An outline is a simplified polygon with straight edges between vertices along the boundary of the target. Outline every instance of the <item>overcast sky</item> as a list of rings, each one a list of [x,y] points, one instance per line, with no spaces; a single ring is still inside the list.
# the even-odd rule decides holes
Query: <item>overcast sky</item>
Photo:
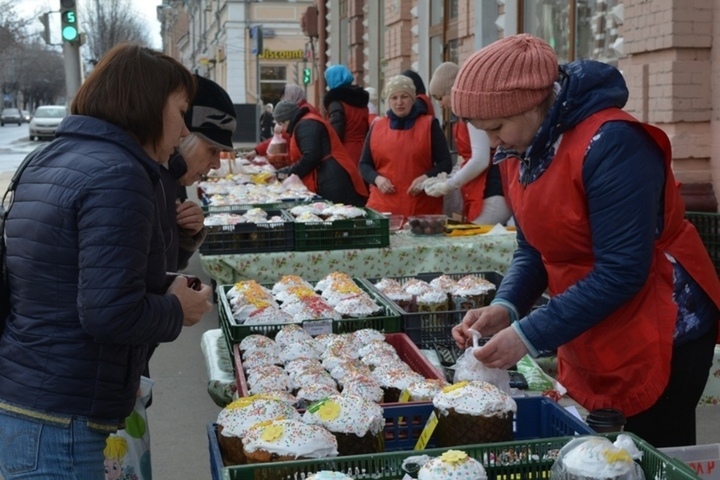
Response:
[[[153,48],[160,49],[162,45],[160,34],[160,25],[157,19],[156,9],[157,5],[161,4],[163,0],[130,0],[135,14],[139,16],[147,26]],[[58,11],[60,7],[60,0],[21,0],[16,3],[16,11],[20,17],[29,18],[50,11]],[[33,25],[38,29],[43,28],[39,20]],[[79,21],[82,26],[82,17],[80,16]]]

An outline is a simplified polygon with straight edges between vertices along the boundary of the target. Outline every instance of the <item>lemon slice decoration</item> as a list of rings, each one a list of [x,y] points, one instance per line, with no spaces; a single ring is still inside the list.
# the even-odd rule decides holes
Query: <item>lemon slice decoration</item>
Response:
[[[282,425],[270,425],[265,428],[261,434],[261,439],[267,442],[272,442],[278,440],[284,434],[284,430]]]
[[[442,391],[444,393],[448,393],[458,389],[460,389],[468,385],[468,381],[463,381],[443,388]]]
[[[615,451],[606,450],[602,453],[608,463],[616,463],[620,462],[624,463],[633,461],[627,451],[623,449],[619,449]]]
[[[253,404],[255,401],[265,397],[258,395],[255,395],[247,397],[241,397],[237,399],[230,403],[227,407],[229,409],[236,409],[245,408]]]
[[[468,457],[468,456],[465,452],[456,450],[448,450],[441,455],[440,458],[443,462],[451,464],[455,464],[464,462]]]
[[[340,415],[341,407],[335,401],[329,400],[320,405],[317,411],[317,416],[321,419],[325,421],[331,421],[335,419]]]

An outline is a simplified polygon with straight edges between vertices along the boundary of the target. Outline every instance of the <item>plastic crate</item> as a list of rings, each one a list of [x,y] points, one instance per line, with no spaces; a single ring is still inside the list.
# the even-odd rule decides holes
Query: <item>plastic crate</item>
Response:
[[[418,373],[429,379],[444,379],[443,373],[437,370],[419,350],[415,344],[405,334],[399,333],[389,333],[385,335],[386,342],[393,346],[401,360],[408,364],[414,372]],[[233,355],[238,396],[249,396],[249,392],[244,371],[242,367],[241,355],[239,349],[239,344],[233,345]],[[384,406],[397,405],[395,404],[381,404]]]
[[[356,319],[332,320],[332,332],[337,333],[346,333],[368,328],[375,329],[387,333],[401,332],[401,326],[400,311],[390,302],[374,290],[370,289],[366,284],[358,279],[354,279],[355,283],[372,297],[382,309],[382,315]],[[236,324],[233,319],[231,307],[226,294],[232,288],[233,284],[217,285],[218,308],[220,324],[228,342],[229,351],[232,351],[232,345],[238,343],[244,338],[252,334],[259,334],[274,338],[277,332],[281,330],[286,324],[271,324],[247,326]],[[312,320],[303,323],[304,326],[318,321]],[[265,287],[272,288],[272,285],[264,284]]]
[[[210,448],[211,472],[223,472],[223,478],[232,479],[265,478],[302,478],[293,476],[298,472],[313,472],[324,469],[347,472],[364,471],[366,478],[396,479],[402,477],[400,466],[406,457],[423,453],[435,456],[446,449],[434,449],[418,452],[413,449],[433,409],[432,403],[389,406],[384,408],[385,425],[384,430],[386,451],[395,453],[338,457],[328,459],[223,467],[217,440],[216,426],[212,424],[208,427],[208,437]],[[550,399],[539,397],[515,397],[518,407],[514,425],[514,442],[456,447],[477,458],[489,458],[485,453],[493,452],[496,458],[514,446],[516,451],[529,449],[528,445],[538,445],[532,451],[544,453],[554,448],[559,448],[575,435],[594,434],[593,430]],[[505,470],[493,470],[498,473],[548,472],[553,461],[545,462],[529,462],[523,465],[508,466]],[[542,437],[547,440],[531,443],[523,441]],[[432,436],[428,446],[434,447]],[[543,478],[539,477],[522,477],[527,478]],[[506,469],[512,467],[519,470]]]
[[[452,336],[452,328],[461,322],[468,310],[453,310],[434,312],[409,312],[382,294],[374,285],[382,278],[364,278],[363,280],[369,288],[383,297],[401,312],[402,322],[402,331],[407,334],[415,344],[424,349],[432,349],[437,345],[450,346],[455,345]],[[476,275],[484,278],[498,287],[503,279],[503,275],[495,271],[483,271],[481,272],[455,273],[444,274],[456,280],[468,275]],[[430,282],[444,273],[438,272],[416,274],[412,276],[386,277],[404,284],[409,280],[415,278]],[[549,296],[543,295],[536,303],[534,309],[549,302]]]
[[[711,444],[660,448],[659,450],[668,456],[677,459],[686,464],[701,478],[707,480],[720,480],[720,444]]]
[[[292,251],[294,244],[294,235],[293,220],[285,211],[281,210],[265,210],[269,216],[281,216],[284,220],[283,222],[251,223],[244,223],[233,225],[205,226],[207,235],[200,247],[200,253],[207,255],[256,253],[282,251]],[[247,210],[239,210],[232,213],[244,214]]]
[[[390,243],[389,222],[388,217],[368,208],[362,208],[368,214],[362,218],[339,220],[331,222],[295,222],[295,250],[300,251],[335,250],[342,249],[377,248],[388,247]]]
[[[720,213],[696,212],[686,212],[685,216],[696,228],[712,260],[718,275],[720,275]]]

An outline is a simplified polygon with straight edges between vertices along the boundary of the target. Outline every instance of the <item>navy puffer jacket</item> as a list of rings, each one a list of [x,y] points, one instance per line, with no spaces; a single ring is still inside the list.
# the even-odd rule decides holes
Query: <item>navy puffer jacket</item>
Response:
[[[88,417],[106,424],[117,423],[131,413],[149,345],[175,340],[182,328],[183,314],[177,297],[163,294],[166,268],[164,244],[154,190],[158,185],[159,165],[149,157],[134,138],[112,124],[90,117],[70,116],[61,123],[56,139],[41,152],[22,175],[7,223],[7,264],[11,291],[12,311],[0,342],[0,401],[22,406],[37,411]]]

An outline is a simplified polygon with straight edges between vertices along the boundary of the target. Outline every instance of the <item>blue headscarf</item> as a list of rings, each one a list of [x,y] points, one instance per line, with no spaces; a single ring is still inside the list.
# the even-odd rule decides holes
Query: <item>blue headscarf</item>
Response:
[[[328,88],[331,89],[342,86],[351,85],[354,80],[354,77],[347,67],[343,65],[334,65],[327,68],[324,75]]]

